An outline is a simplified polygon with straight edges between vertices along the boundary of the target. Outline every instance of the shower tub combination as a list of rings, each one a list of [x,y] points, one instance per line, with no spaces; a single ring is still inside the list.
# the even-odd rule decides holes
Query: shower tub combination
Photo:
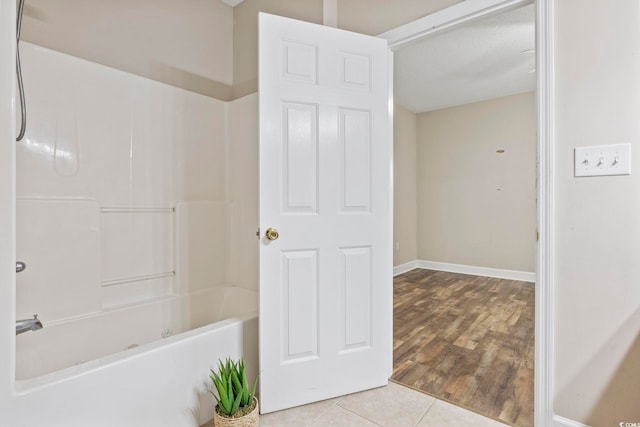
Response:
[[[208,391],[208,371],[220,358],[244,356],[252,376],[257,373],[257,249],[254,233],[257,218],[257,94],[231,102],[220,101],[23,42],[21,50],[29,118],[25,138],[16,145],[17,191],[17,257],[27,268],[16,276],[16,316],[21,319],[37,313],[45,328],[16,336],[15,414],[24,414],[10,425],[47,426],[197,426],[212,418],[214,402]]]
[[[66,427],[157,426],[196,427],[213,418],[214,402],[208,391],[208,370],[219,359],[230,357],[237,358],[244,355],[248,365],[255,367],[258,362],[253,356],[257,350],[257,317],[250,315],[221,320],[212,324],[179,334],[163,341],[157,341],[31,379],[16,381],[17,404],[13,412],[23,415],[7,424],[16,427]],[[60,351],[60,345],[48,349],[48,355]]]

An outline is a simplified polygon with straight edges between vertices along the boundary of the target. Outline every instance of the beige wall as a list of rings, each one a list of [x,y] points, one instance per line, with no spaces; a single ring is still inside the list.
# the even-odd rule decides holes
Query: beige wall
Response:
[[[573,147],[626,142],[632,142],[632,163],[640,164],[640,5],[637,0],[591,0],[587,8],[582,0],[556,0],[556,105],[555,194],[556,214],[555,264],[556,272],[555,413],[594,426],[617,426],[622,422],[640,422],[640,244],[640,174],[635,167],[631,176],[580,178],[573,178]]]
[[[418,258],[424,260],[530,272],[534,272],[536,219],[535,202],[536,123],[534,93],[528,93],[420,114],[417,121],[418,197]],[[506,151],[502,154],[496,153],[501,149]]]
[[[29,0],[25,7],[22,38],[26,41],[84,59],[223,100],[236,99],[257,91],[258,26],[257,17],[260,11],[321,24],[323,20],[323,0],[245,0],[233,9],[217,0],[186,0],[178,2],[167,0],[139,0],[135,2],[116,0],[106,2],[98,0],[67,0],[63,1]]]
[[[462,0],[338,0],[338,27],[344,29],[370,35],[376,35],[430,14],[437,11],[461,2]]]
[[[259,225],[259,157],[258,100],[258,94],[254,93],[228,103],[229,113],[229,164],[234,166],[229,171],[229,197],[231,204],[231,227],[229,231],[232,237],[230,241],[231,251],[230,259],[236,262],[230,266],[231,275],[230,282],[242,287],[258,291],[259,279],[259,248],[255,233]]]
[[[394,267],[417,259],[417,199],[416,186],[417,182],[416,141],[417,118],[416,114],[396,104],[394,112],[394,218]]]
[[[233,44],[234,54],[233,66],[234,74],[234,84],[233,97],[237,98],[257,91],[258,57],[258,12],[264,12],[320,24],[323,22],[323,0],[245,0],[234,8],[234,40]]]
[[[233,9],[217,0],[138,0],[134,2],[123,0],[67,0],[61,1],[29,0],[25,7],[22,38],[26,41],[91,61],[222,100],[236,99],[257,91],[257,14],[261,11],[319,24],[323,23],[323,0],[245,0]],[[338,28],[375,35],[457,3],[463,0],[337,0]]]
[[[28,0],[25,6],[22,35],[24,40],[84,59],[223,100],[229,100],[232,94],[233,64],[233,9],[216,0],[137,0],[133,2],[125,0],[66,0],[62,1]]]

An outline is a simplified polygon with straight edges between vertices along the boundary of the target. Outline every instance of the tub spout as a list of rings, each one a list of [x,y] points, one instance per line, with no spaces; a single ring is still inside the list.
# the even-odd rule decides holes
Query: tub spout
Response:
[[[39,319],[37,318],[37,314],[35,314],[32,319],[25,319],[16,321],[16,335],[18,335],[28,331],[35,331],[43,328],[43,326]]]

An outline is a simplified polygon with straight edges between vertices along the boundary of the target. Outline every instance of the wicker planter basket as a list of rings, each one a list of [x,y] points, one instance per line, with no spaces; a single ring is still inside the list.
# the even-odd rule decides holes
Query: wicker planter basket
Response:
[[[218,406],[216,406],[214,413],[214,427],[259,427],[259,408],[258,401],[254,396],[255,407],[250,413],[238,418],[228,418],[223,416],[218,413]]]

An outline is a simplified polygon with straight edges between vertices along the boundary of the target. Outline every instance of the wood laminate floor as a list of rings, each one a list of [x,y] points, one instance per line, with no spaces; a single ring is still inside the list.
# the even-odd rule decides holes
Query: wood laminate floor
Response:
[[[474,276],[428,270],[413,270],[394,278],[394,367],[393,380],[485,415],[519,427],[533,427],[534,379],[534,283]]]

